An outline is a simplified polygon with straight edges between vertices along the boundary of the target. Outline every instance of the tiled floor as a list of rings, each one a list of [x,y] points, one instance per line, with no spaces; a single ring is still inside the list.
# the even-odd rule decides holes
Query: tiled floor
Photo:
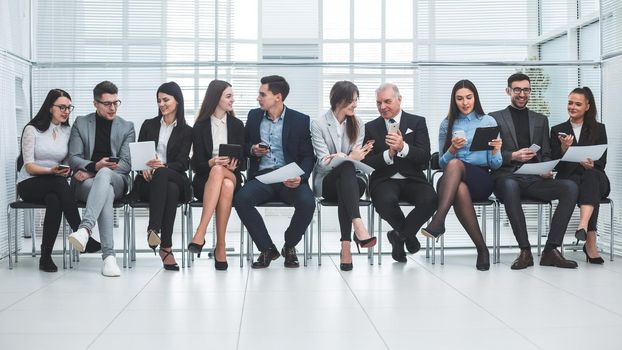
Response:
[[[267,270],[239,269],[237,258],[229,257],[230,267],[226,272],[214,271],[213,260],[200,258],[193,267],[177,273],[162,270],[156,256],[139,254],[135,267],[123,270],[121,278],[105,278],[100,275],[100,258],[85,255],[77,267],[51,274],[38,272],[36,259],[23,256],[15,270],[8,270],[5,259],[0,264],[0,349],[177,349],[186,348],[217,349],[480,349],[622,349],[622,259],[599,266],[581,263],[578,270],[566,270],[538,266],[520,271],[509,270],[514,252],[504,253],[501,264],[492,266],[489,272],[477,272],[473,250],[448,254],[445,265],[433,265],[421,254],[410,256],[407,264],[392,263],[390,256],[385,256],[382,265],[368,266],[366,256],[355,256],[353,272],[340,272],[338,256],[326,256],[319,268],[315,256],[307,268],[285,269],[280,258]],[[569,251],[568,255],[580,261],[581,255]]]

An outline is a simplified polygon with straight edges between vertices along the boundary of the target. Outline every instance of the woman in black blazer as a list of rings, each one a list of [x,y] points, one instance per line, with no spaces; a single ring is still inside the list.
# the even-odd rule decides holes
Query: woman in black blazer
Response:
[[[133,191],[139,195],[141,201],[149,202],[149,222],[147,232],[148,246],[154,250],[160,245],[159,253],[166,270],[178,271],[179,269],[172,252],[172,235],[178,202],[190,202],[192,195],[190,182],[186,174],[189,167],[189,155],[191,144],[192,128],[186,124],[184,113],[184,102],[181,88],[174,82],[169,82],[161,85],[157,90],[158,116],[144,121],[140,130],[138,141],[155,141],[157,157],[147,163],[152,169],[143,171],[136,176]]]
[[[234,100],[232,87],[229,83],[219,80],[213,80],[208,87],[193,129],[193,155],[191,160],[192,168],[195,173],[193,180],[193,185],[195,197],[203,202],[203,209],[199,225],[188,249],[199,256],[205,243],[205,235],[212,216],[216,210],[216,246],[214,252],[215,269],[220,270],[226,270],[228,266],[226,259],[225,239],[226,227],[231,213],[233,194],[242,185],[240,170],[246,169],[244,159],[237,159],[218,155],[220,144],[237,144],[242,148],[244,144],[244,127],[242,121],[236,118],[233,109]]]
[[[605,262],[599,255],[596,243],[596,232],[600,200],[607,197],[610,191],[610,182],[604,171],[606,163],[606,151],[599,160],[588,159],[580,163],[566,162],[560,162],[557,167],[557,179],[571,179],[579,185],[579,193],[578,204],[580,208],[580,222],[575,235],[577,239],[586,241],[583,250],[589,263],[602,264]],[[581,146],[607,144],[607,138],[605,125],[596,121],[597,112],[594,97],[591,90],[587,87],[573,89],[569,96],[567,108],[570,120],[551,128],[551,146],[553,159],[560,159],[570,146]]]

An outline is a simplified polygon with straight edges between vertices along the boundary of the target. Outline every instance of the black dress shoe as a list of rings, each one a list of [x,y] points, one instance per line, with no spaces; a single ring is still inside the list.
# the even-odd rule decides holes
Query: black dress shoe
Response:
[[[398,262],[404,263],[408,262],[406,256],[404,249],[404,241],[396,230],[390,230],[387,234],[388,239],[392,246],[392,252],[391,254],[393,259]]]
[[[514,261],[511,266],[512,271],[513,270],[517,270],[524,269],[530,266],[534,266],[533,256],[529,247],[524,249],[521,249],[521,251],[519,255]]]
[[[489,253],[487,247],[485,247],[481,249],[477,248],[478,253],[476,262],[476,266],[477,270],[481,271],[485,271],[489,270],[490,266],[490,262]]]
[[[410,235],[412,236],[406,236],[404,241],[405,243],[406,249],[407,249],[409,253],[414,254],[418,252],[421,248],[421,245],[419,241],[415,235]]]
[[[253,262],[252,267],[253,268],[257,269],[262,268],[266,268],[270,265],[271,261],[278,259],[280,255],[276,247],[272,246],[267,250],[263,252],[261,252],[256,262]]]
[[[296,251],[295,247],[291,247],[283,246],[282,251],[281,249],[281,254],[285,259],[284,266],[290,268],[298,268],[299,266],[299,262],[297,258]]]
[[[221,271],[227,270],[228,268],[228,263],[225,259],[225,261],[219,261],[214,257],[214,261],[215,269]]]
[[[578,264],[572,260],[565,259],[557,249],[554,249],[550,251],[543,251],[540,262],[540,266],[553,266],[561,268],[577,268]]]
[[[576,230],[575,234],[575,238],[579,241],[586,241],[587,237],[587,234],[586,230],[581,228],[582,229]]]

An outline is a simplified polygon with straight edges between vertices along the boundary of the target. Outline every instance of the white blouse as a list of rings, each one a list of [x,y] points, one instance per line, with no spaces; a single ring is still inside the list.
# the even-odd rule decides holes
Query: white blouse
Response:
[[[220,144],[227,144],[227,126],[226,121],[227,117],[226,116],[221,119],[214,117],[216,116],[211,116],[211,130],[212,134],[213,146],[212,157],[218,156]]]
[[[177,119],[169,125],[166,124],[163,117],[161,119],[161,123],[158,140],[158,143],[156,151],[159,158],[163,164],[167,164],[167,145],[174,128],[177,126]]]
[[[40,166],[51,168],[64,162],[68,153],[68,144],[71,128],[67,126],[50,124],[50,126],[46,131],[42,132],[31,125],[26,126],[24,130],[21,142],[22,152],[24,164],[18,174],[17,183],[38,175],[30,175],[26,170],[25,165],[30,163],[34,163]]]

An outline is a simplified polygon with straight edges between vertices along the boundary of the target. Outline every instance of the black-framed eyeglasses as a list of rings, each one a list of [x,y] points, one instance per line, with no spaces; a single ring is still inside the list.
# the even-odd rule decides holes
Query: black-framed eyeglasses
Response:
[[[521,92],[528,95],[529,94],[531,93],[532,89],[530,88],[513,88],[511,89],[514,94],[520,94]]]
[[[74,110],[74,106],[72,105],[52,105],[54,106],[58,108],[59,108],[60,111],[64,113],[64,112],[68,111],[70,113]]]
[[[116,109],[122,102],[121,100],[111,101],[105,101],[107,102],[101,101],[96,99],[95,101],[103,105],[107,108],[113,107],[113,105]]]

